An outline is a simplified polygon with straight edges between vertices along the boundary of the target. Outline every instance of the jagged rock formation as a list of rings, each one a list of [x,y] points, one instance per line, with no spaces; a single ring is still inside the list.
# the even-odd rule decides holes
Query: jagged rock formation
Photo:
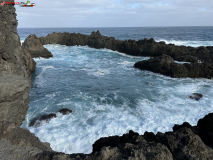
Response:
[[[20,126],[25,118],[28,109],[29,97],[29,90],[31,85],[30,74],[35,71],[35,63],[30,55],[27,51],[23,51],[20,43],[20,39],[17,33],[17,23],[15,9],[13,5],[5,5],[0,7],[0,92],[0,134],[0,159],[26,159],[32,156],[42,152],[45,150],[52,151],[48,143],[41,143],[36,136],[25,129],[21,129]],[[4,0],[0,0],[1,4]]]
[[[90,47],[99,49],[100,48],[105,48],[118,51],[124,53],[135,56],[148,56],[153,57],[162,56],[163,54],[171,56],[174,60],[181,61],[192,62],[196,62],[199,60],[202,62],[213,62],[213,57],[211,56],[213,53],[213,47],[200,47],[196,48],[183,46],[176,46],[172,44],[165,44],[165,42],[157,42],[153,39],[145,39],[136,41],[134,40],[126,40],[124,41],[120,40],[116,40],[116,39],[112,37],[102,36],[99,31],[95,32],[92,32],[91,35],[85,35],[78,33],[79,34],[73,33],[67,33],[69,32],[59,33],[54,32],[51,34],[49,34],[45,37],[40,37],[39,39],[43,45],[50,44],[55,44],[53,43],[70,46],[79,45],[83,46],[87,45]]]
[[[134,64],[134,67],[142,70],[146,70],[151,71],[157,73],[161,73],[161,74],[175,78],[181,78],[185,77],[196,78],[212,78],[213,76],[213,64],[211,63],[192,63],[188,64],[188,63],[181,64],[175,63],[171,57],[166,55],[165,55],[157,57],[148,59],[149,60],[140,61]]]
[[[50,52],[45,48],[43,46],[36,35],[29,35],[25,40],[23,44],[22,45],[23,49],[24,49],[29,52],[32,58],[42,57],[47,58],[53,57],[52,53]]]
[[[185,122],[181,125],[175,125],[172,132],[160,133],[159,131],[156,135],[151,132],[145,132],[143,136],[133,131],[128,131],[130,132],[121,136],[114,136],[98,139],[93,145],[93,152],[87,155],[81,154],[77,154],[65,155],[61,153],[53,152],[44,152],[35,156],[35,158],[40,160],[61,159],[67,159],[72,160],[76,159],[81,160],[87,160],[100,159],[105,160],[109,159],[114,160],[128,159],[133,160],[137,159],[146,160],[189,160],[200,159],[204,160],[213,159],[213,140],[212,136],[213,131],[212,127],[213,121],[213,112],[198,121],[198,126],[191,126],[189,123]]]

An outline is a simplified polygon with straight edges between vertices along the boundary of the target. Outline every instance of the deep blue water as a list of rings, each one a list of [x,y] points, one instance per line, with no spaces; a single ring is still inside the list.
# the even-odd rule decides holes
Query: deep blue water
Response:
[[[44,142],[49,142],[54,150],[69,153],[90,153],[92,150],[92,144],[101,137],[116,135],[121,135],[131,129],[142,134],[146,131],[159,132],[171,131],[174,124],[181,124],[185,121],[195,125],[199,119],[208,113],[213,111],[213,81],[205,79],[193,79],[189,78],[179,79],[175,79],[150,72],[132,68],[135,62],[149,58],[150,57],[134,57],[106,49],[93,49],[86,46],[66,46],[55,44],[44,46],[52,53],[54,57],[49,59],[34,59],[37,63],[36,67],[36,71],[32,76],[32,87],[30,93],[30,101],[28,113],[22,126],[27,128]],[[174,43],[178,45],[187,45],[196,47],[201,46],[213,46],[213,27],[162,27],[158,28],[75,28],[25,29],[17,29],[22,42],[29,34],[35,34],[38,36],[45,36],[49,33],[55,32],[72,32],[88,34],[99,29],[102,35],[112,36],[118,39],[140,39],[152,37],[158,41],[163,40],[169,43]],[[54,113],[63,108],[68,108],[73,110],[72,114],[66,116],[58,115],[59,117],[54,119],[38,128],[28,127],[29,122],[36,117],[48,113]],[[205,96],[199,101],[192,100],[187,96],[196,92],[203,94]]]

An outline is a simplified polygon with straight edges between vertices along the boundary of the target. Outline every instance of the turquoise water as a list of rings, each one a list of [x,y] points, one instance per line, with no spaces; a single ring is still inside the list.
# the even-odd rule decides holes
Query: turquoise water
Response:
[[[32,76],[32,87],[30,93],[30,101],[28,113],[22,126],[27,128],[38,137],[41,141],[50,143],[53,150],[68,153],[90,153],[92,150],[92,144],[101,137],[116,135],[121,135],[127,132],[131,129],[142,135],[145,131],[150,131],[155,133],[160,132],[170,131],[175,124],[181,124],[186,121],[195,125],[199,119],[208,113],[213,111],[213,81],[205,79],[193,79],[189,78],[181,79],[174,79],[147,71],[143,71],[133,68],[134,63],[141,60],[147,59],[150,57],[138,57],[128,56],[124,54],[106,49],[93,49],[86,46],[66,46],[55,44],[45,46],[55,57],[48,59],[34,59],[37,62],[36,71]],[[45,114],[54,113],[63,108],[67,108],[73,110],[72,114],[64,116],[58,114],[58,118],[53,119],[48,123],[44,124],[38,128],[28,127],[29,122],[35,117]],[[178,45],[188,45],[192,46],[213,45],[211,40],[203,41],[199,39],[184,41],[176,39],[172,40],[167,40],[167,44],[172,42]],[[205,95],[200,101],[190,100],[189,95],[196,92]],[[20,34],[22,40],[27,37]]]

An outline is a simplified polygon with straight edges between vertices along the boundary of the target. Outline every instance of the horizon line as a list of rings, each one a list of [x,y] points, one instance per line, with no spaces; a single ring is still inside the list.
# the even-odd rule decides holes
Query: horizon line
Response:
[[[163,27],[161,28],[168,27],[213,27],[213,26],[142,26],[138,27],[16,27],[19,28],[141,28],[154,27],[152,28],[157,27],[155,28],[159,27]]]

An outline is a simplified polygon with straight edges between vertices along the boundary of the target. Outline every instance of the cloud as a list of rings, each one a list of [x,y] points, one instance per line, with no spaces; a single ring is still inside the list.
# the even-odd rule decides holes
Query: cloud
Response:
[[[64,0],[65,1],[35,0],[36,6],[27,8],[16,6],[19,24],[18,28],[19,27],[129,27],[152,26],[171,26],[175,25],[182,26],[186,26],[213,25],[212,17],[213,13],[213,1],[209,0],[140,0],[80,0],[76,1]]]

